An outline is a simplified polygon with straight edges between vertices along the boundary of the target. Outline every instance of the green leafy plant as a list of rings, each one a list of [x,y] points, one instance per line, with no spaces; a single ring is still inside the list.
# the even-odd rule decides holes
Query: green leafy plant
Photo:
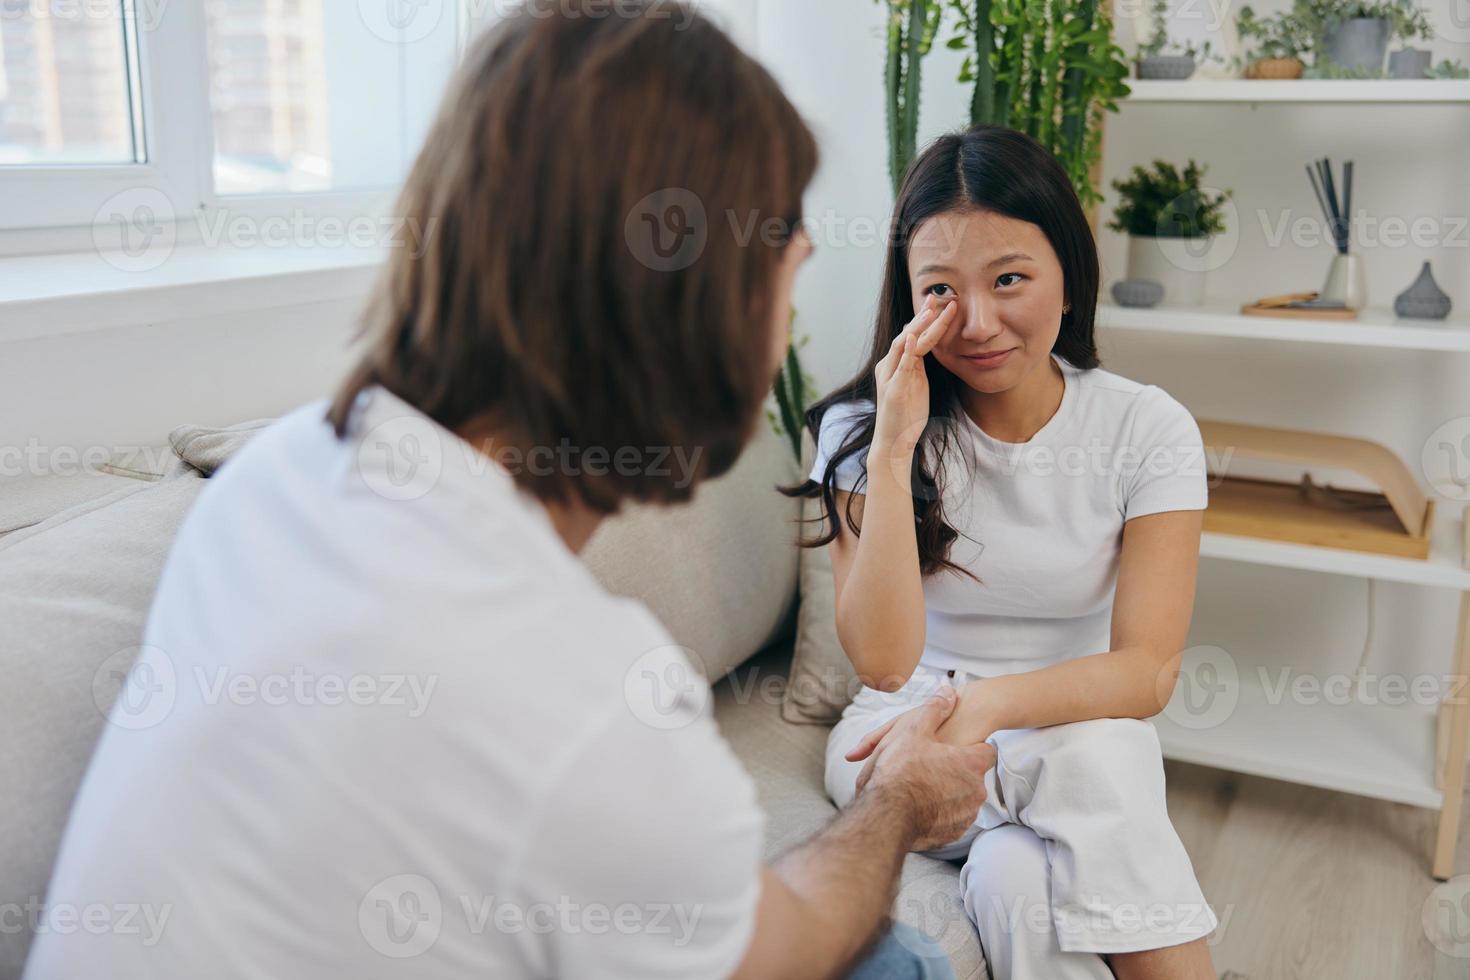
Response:
[[[1128,64],[1124,52],[1112,40],[1111,4],[1094,0],[948,0],[956,31],[948,46],[968,51],[959,79],[972,85],[971,124],[995,124],[1022,130],[1042,144],[1062,163],[1084,208],[1101,201],[1101,194],[1093,182],[1093,172],[1101,153],[1102,114],[1118,110],[1117,100],[1127,95]]]
[[[1265,59],[1300,59],[1312,51],[1316,40],[1312,23],[1297,14],[1299,3],[1290,10],[1262,18],[1258,17],[1251,6],[1245,5],[1239,11],[1236,22],[1237,32],[1243,40],[1254,42],[1254,47],[1247,59],[1247,63]]]
[[[1203,62],[1211,59],[1211,44],[1207,40],[1201,47],[1195,47],[1191,42],[1182,44],[1171,40],[1168,33],[1169,0],[1152,0],[1150,15],[1153,30],[1149,41],[1138,49],[1135,61],[1141,61],[1146,58],[1163,55],[1182,55]]]
[[[1321,52],[1323,40],[1348,20],[1361,19],[1381,19],[1389,22],[1392,36],[1405,41],[1420,38],[1428,40],[1434,37],[1433,28],[1424,10],[1415,1],[1387,0],[1295,0],[1291,13],[1314,38],[1317,50]]]
[[[774,391],[778,411],[767,411],[767,417],[775,433],[787,438],[798,461],[802,459],[802,436],[806,409],[816,388],[813,379],[805,373],[800,363],[798,351],[808,343],[809,337],[803,337],[798,340],[793,332],[782,367],[778,371]]]
[[[1226,190],[1212,197],[1200,185],[1206,169],[1191,159],[1182,173],[1170,162],[1155,159],[1151,171],[1135,165],[1128,180],[1111,183],[1122,197],[1109,228],[1138,237],[1171,238],[1202,238],[1225,231],[1223,207],[1233,192]]]
[[[1426,78],[1441,79],[1463,79],[1470,78],[1470,69],[1465,66],[1457,59],[1453,61],[1446,59],[1429,69],[1426,74]]]

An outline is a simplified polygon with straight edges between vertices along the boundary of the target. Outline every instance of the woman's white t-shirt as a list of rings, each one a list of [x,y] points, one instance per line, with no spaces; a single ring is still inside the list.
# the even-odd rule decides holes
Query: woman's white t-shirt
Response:
[[[948,558],[981,580],[977,582],[947,569],[925,577],[926,640],[921,663],[941,669],[961,669],[979,677],[1015,673],[1110,649],[1111,617],[1124,522],[1135,517],[1166,511],[1205,509],[1207,502],[1206,464],[1199,427],[1187,409],[1158,386],[1140,384],[1102,369],[1080,370],[1053,353],[1066,387],[1056,414],[1026,443],[1007,443],[987,435],[966,413],[958,411],[938,478],[943,516],[958,533]],[[819,481],[855,423],[874,409],[871,400],[834,405],[824,416],[811,478]],[[862,494],[866,486],[866,451],[859,451],[842,462],[835,475],[836,488]]]

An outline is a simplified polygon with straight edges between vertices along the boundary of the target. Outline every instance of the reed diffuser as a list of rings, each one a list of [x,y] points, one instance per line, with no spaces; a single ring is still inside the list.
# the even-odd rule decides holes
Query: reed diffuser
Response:
[[[1317,301],[1320,306],[1340,305],[1351,310],[1361,310],[1367,303],[1365,274],[1361,257],[1350,252],[1351,241],[1353,161],[1345,161],[1342,170],[1342,190],[1339,196],[1330,160],[1324,158],[1307,166],[1307,173],[1328,226],[1331,230],[1336,250]]]

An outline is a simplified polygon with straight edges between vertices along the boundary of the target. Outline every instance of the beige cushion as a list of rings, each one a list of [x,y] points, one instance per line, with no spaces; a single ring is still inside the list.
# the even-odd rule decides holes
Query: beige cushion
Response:
[[[8,804],[0,809],[0,905],[43,897],[67,815],[117,687],[113,674],[127,671],[136,653],[153,593],[176,528],[204,482],[197,471],[180,462],[160,482],[125,481],[128,488],[61,513],[38,525],[0,539],[0,699],[0,779]],[[32,937],[28,928],[19,930],[0,929],[0,977],[17,977]]]
[[[838,639],[835,621],[835,590],[829,546],[802,549],[800,559],[800,603],[795,650],[789,685],[781,710],[782,717],[795,724],[834,724],[862,686]],[[802,500],[802,533],[804,538],[814,538],[825,532],[820,498],[810,498]],[[805,471],[809,472],[814,449],[808,433],[805,439]]]
[[[32,527],[61,512],[89,501],[108,496],[124,489],[137,488],[137,481],[105,471],[79,471],[72,474],[0,478],[0,538],[24,528]]]
[[[820,830],[837,812],[824,790],[824,756],[829,727],[812,724],[792,725],[782,719],[780,707],[791,655],[790,646],[775,647],[741,666],[715,688],[714,713],[722,732],[757,784],[760,802],[767,815],[766,856],[770,861]],[[960,865],[913,853],[906,858],[893,915],[933,936],[949,954],[957,979],[987,980],[989,976],[976,931],[964,913],[958,875]]]
[[[223,428],[214,428],[195,425],[180,426],[170,433],[169,440],[174,452],[182,459],[198,470],[206,477],[211,476],[231,456],[240,449],[257,433],[272,424],[275,419],[261,419]]]
[[[725,476],[699,488],[690,504],[673,509],[636,505],[603,523],[582,554],[587,565],[610,592],[641,599],[714,682],[761,648],[789,635],[799,567],[795,539],[799,503],[776,492],[776,485],[789,485],[797,479],[796,461],[787,443],[763,424],[735,467]]]

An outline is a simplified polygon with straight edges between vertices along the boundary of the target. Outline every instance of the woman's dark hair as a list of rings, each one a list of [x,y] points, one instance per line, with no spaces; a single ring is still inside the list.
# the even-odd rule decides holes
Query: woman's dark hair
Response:
[[[815,441],[827,410],[849,401],[876,401],[875,370],[896,337],[915,315],[908,265],[908,244],[923,221],[945,212],[988,211],[1034,224],[1043,231],[1061,263],[1069,312],[1064,313],[1053,352],[1081,370],[1100,366],[1093,335],[1100,274],[1094,237],[1069,178],[1058,161],[1031,137],[1009,128],[980,126],[936,139],[913,162],[898,194],[889,240],[885,271],[871,347],[864,367],[850,380],[809,408],[805,421]],[[911,477],[921,574],[947,569],[970,574],[947,558],[957,532],[943,518],[937,477],[938,465],[947,452],[953,421],[960,418],[962,382],[929,355],[923,360],[930,391],[930,419],[916,449]],[[821,481],[810,480],[784,491],[792,496],[821,497],[826,532],[803,546],[818,547],[833,541],[839,530],[834,478],[840,464],[855,455],[864,460],[875,430],[875,411],[858,414],[841,446],[831,455]],[[854,534],[861,533],[849,505],[845,520]]]
[[[518,484],[542,500],[578,501],[600,513],[615,513],[626,500],[671,503],[689,499],[697,482],[727,472],[752,434],[772,384],[775,274],[802,216],[801,201],[817,165],[816,140],[774,80],[710,21],[672,0],[530,0],[472,46],[413,167],[395,211],[425,234],[420,249],[393,252],[365,316],[366,351],[335,396],[327,416],[339,436],[346,435],[358,396],[373,385],[386,388],[452,432],[495,433],[497,443],[524,451],[569,444],[615,457],[623,450],[685,451],[693,472],[676,473],[665,466],[512,472]],[[736,230],[772,222],[785,231],[746,237]]]

